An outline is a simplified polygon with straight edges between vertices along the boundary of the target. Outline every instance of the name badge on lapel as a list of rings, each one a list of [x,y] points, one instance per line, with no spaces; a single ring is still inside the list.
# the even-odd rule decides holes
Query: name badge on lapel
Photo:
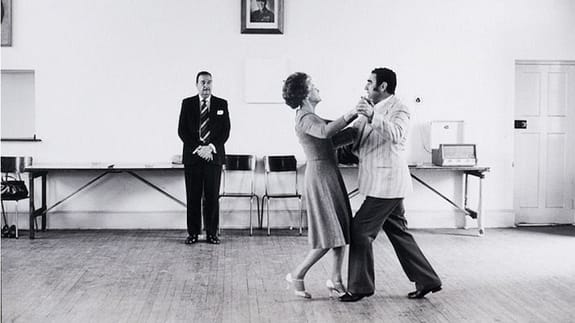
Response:
[[[217,110],[217,115],[223,115],[224,113],[224,111],[222,110]]]

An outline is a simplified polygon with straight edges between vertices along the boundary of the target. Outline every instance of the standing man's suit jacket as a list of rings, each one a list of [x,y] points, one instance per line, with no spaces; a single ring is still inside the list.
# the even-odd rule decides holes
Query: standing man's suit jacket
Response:
[[[395,97],[391,96],[375,105],[373,118],[370,124],[366,117],[361,116],[352,126],[358,128],[358,135],[355,145],[355,152],[359,159],[359,176],[358,180],[359,192],[366,196],[381,198],[402,198],[412,191],[412,184],[409,170],[405,154],[406,142],[410,118],[409,109]]]
[[[194,164],[204,159],[193,153],[194,151],[201,144],[199,131],[200,123],[200,99],[198,95],[186,98],[182,102],[178,130],[179,136],[183,142],[183,164]],[[210,136],[209,140],[206,144],[213,144],[216,150],[212,163],[222,165],[225,161],[225,151],[224,144],[228,139],[230,131],[230,121],[228,111],[228,105],[226,100],[211,95],[209,106],[209,124]]]

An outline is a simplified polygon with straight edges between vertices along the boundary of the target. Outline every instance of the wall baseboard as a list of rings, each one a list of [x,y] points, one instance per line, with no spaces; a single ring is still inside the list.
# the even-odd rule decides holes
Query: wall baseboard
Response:
[[[185,211],[122,212],[68,211],[50,212],[47,222],[48,229],[186,229],[186,216]],[[477,221],[456,211],[418,210],[405,210],[409,228],[477,228]],[[223,229],[240,229],[249,228],[249,210],[222,210],[220,216],[220,224]],[[484,218],[484,227],[515,227],[515,217],[512,210],[486,210]],[[287,228],[291,226],[299,227],[299,215],[297,210],[292,209],[288,212],[276,210],[270,210],[270,220],[272,228]],[[20,212],[19,227],[24,230],[29,228],[27,212]],[[257,211],[252,212],[252,224],[254,228],[258,227]],[[7,216],[9,221],[14,221],[14,213],[9,212]],[[263,222],[263,228],[267,227],[266,217],[264,213]],[[306,216],[304,212],[303,227],[307,226]]]

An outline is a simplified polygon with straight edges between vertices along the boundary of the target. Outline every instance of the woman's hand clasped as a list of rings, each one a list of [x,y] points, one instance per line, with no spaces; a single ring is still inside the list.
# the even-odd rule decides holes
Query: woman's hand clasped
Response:
[[[364,115],[366,117],[370,120],[371,120],[374,114],[374,108],[368,100],[368,99],[362,97],[356,106],[355,110],[356,110],[358,114]]]

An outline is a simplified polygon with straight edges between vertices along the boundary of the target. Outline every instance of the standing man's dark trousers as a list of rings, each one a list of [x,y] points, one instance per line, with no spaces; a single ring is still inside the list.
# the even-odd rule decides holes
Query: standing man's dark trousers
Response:
[[[392,244],[403,269],[410,281],[415,282],[417,289],[441,285],[441,281],[421,251],[413,237],[407,230],[407,222],[404,215],[403,199],[382,199],[368,196],[363,203],[352,221],[351,228],[351,237],[349,257],[349,266],[348,289],[352,294],[363,294],[368,295],[374,293],[375,287],[374,261],[372,243],[376,238],[382,227]]]
[[[184,166],[185,170],[185,181],[187,196],[187,231],[190,236],[201,234],[202,226],[201,200],[203,195],[204,200],[203,211],[204,227],[208,236],[216,236],[219,224],[219,203],[218,199],[222,166],[207,162],[202,160],[192,164],[187,164]]]

